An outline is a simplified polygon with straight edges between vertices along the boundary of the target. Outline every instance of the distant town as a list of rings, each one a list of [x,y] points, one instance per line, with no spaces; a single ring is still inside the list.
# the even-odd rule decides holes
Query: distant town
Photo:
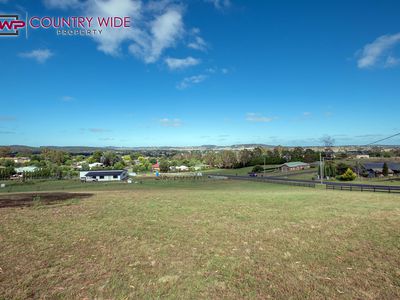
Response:
[[[209,145],[194,147],[142,147],[130,148],[108,147],[101,148],[95,147],[54,147],[4,146],[0,147],[0,179],[9,180],[26,181],[32,179],[79,179],[83,181],[110,181],[114,180],[123,181],[132,178],[188,174],[219,173],[253,176],[273,176],[290,175],[291,179],[355,181],[365,178],[371,179],[388,178],[392,180],[400,175],[400,147],[396,146],[373,145],[367,146],[333,146],[333,140],[327,139],[324,146],[298,147],[289,147],[258,144],[246,144],[227,146],[219,146]],[[343,174],[352,175],[345,178]]]

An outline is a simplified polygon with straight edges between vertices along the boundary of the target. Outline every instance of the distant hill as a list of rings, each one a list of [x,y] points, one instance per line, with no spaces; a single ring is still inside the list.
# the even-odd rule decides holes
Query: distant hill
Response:
[[[261,144],[236,144],[232,145],[228,145],[224,146],[218,145],[185,146],[180,147],[168,146],[137,147],[118,147],[114,146],[102,147],[80,146],[45,146],[35,147],[23,145],[10,145],[11,151],[14,153],[39,153],[46,148],[68,152],[74,154],[90,154],[96,151],[116,151],[120,152],[137,151],[201,151],[212,150],[216,151],[221,150],[229,150],[252,149],[257,147],[270,148],[276,147],[275,145]],[[377,147],[388,148],[400,148],[400,145],[375,145],[368,147],[371,148]],[[344,146],[334,146],[337,147],[344,148],[348,147],[349,148],[359,147],[361,146],[348,145]],[[318,148],[323,146],[305,146],[301,148]],[[287,148],[294,148],[292,146]]]

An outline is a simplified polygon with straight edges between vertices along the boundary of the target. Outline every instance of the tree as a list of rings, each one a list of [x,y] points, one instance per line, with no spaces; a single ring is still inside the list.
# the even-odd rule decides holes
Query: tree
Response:
[[[335,165],[331,162],[326,162],[324,165],[324,173],[323,173],[325,177],[335,177],[337,173],[336,174],[336,169]]]
[[[387,177],[389,174],[389,169],[387,164],[386,161],[383,165],[383,170],[382,172],[383,176]]]
[[[11,148],[7,146],[3,147],[0,147],[0,157],[8,157],[11,153]]]
[[[311,149],[306,149],[304,153],[304,162],[309,163],[311,163],[319,160],[319,156],[318,153]]]
[[[88,163],[84,163],[80,166],[82,167],[81,170],[84,171],[89,171],[90,169],[89,164]]]
[[[229,150],[224,150],[223,152],[222,150],[221,156],[222,164],[224,168],[234,168],[237,164],[236,152]]]
[[[337,179],[344,181],[352,181],[357,177],[355,173],[353,172],[351,168],[348,168],[345,173],[339,176],[337,176]]]
[[[101,158],[103,155],[104,154],[100,151],[95,151],[92,156],[93,161],[94,160],[93,162],[100,162]]]
[[[168,161],[162,160],[164,161],[162,161],[159,163],[160,171],[165,173],[169,171],[169,169],[170,165]]]
[[[111,151],[108,151],[103,154],[104,155],[100,158],[100,162],[104,164],[104,166],[112,166],[119,161],[120,161],[120,159],[115,153]]]
[[[120,162],[115,163],[113,167],[116,169],[120,170],[124,169],[125,165],[123,161],[118,161]]]
[[[152,164],[156,164],[157,162],[157,158],[149,158],[149,162]]]
[[[244,149],[239,152],[239,162],[242,167],[246,167],[249,163],[251,160],[252,154],[249,150],[245,149]]]
[[[335,143],[335,139],[330,136],[327,135],[321,138],[321,140],[322,144],[324,145],[326,149],[330,149],[334,144]]]
[[[303,153],[304,151],[302,147],[295,147],[291,153],[291,160],[294,161],[302,161],[303,159]]]
[[[336,167],[336,170],[337,174],[341,175],[345,173],[347,170],[347,169],[351,168],[348,164],[342,163],[338,163]]]
[[[69,160],[70,155],[65,152],[51,149],[46,148],[42,150],[42,154],[45,159],[50,162],[58,165],[62,165],[68,158]]]

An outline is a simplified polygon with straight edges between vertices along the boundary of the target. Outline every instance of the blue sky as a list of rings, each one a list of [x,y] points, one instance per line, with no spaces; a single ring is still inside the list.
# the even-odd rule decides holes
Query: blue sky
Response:
[[[400,105],[400,28],[399,23],[400,1],[263,1],[207,0],[179,1],[95,0],[83,1],[76,0],[14,1],[0,0],[0,12],[34,16],[109,15],[131,16],[131,28],[111,31],[97,38],[82,36],[57,36],[54,29],[29,30],[28,40],[23,29],[17,38],[1,37],[0,42],[0,66],[3,76],[0,82],[0,144],[119,146],[177,146],[210,144],[227,145],[241,143],[257,143],[291,145],[318,145],[322,136],[329,135],[336,139],[336,144],[365,144],[400,131],[399,117]],[[387,143],[399,144],[400,138],[394,138]]]

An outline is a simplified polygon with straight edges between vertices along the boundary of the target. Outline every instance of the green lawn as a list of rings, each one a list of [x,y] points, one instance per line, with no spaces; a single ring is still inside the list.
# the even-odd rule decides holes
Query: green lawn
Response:
[[[330,191],[252,182],[228,181],[177,181],[173,182],[147,181],[140,185],[110,185],[94,192],[91,198],[69,202],[63,205],[0,209],[0,299],[48,298],[53,299],[152,299],[156,298],[183,299],[249,298],[260,299],[400,299],[400,195],[371,193]],[[85,189],[79,183],[75,183],[77,192]]]

